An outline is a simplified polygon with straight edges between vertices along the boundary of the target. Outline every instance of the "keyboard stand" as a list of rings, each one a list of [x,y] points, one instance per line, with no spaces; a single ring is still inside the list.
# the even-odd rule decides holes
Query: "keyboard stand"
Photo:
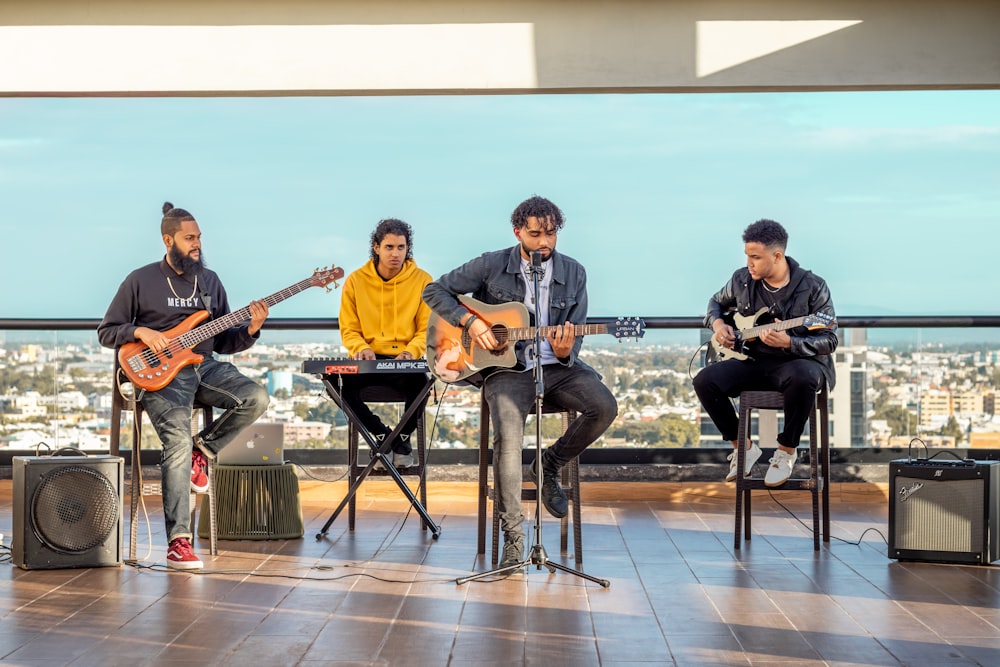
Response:
[[[425,409],[425,402],[434,384],[434,377],[428,374],[426,383],[417,398],[405,412],[395,427],[382,443],[378,442],[343,399],[331,378],[338,376],[323,374],[323,382],[329,396],[345,414],[360,435],[368,444],[372,452],[372,459],[349,487],[347,494],[316,536],[317,541],[322,540],[327,534],[329,527],[354,497],[361,484],[373,470],[376,464],[381,463],[431,531],[433,539],[438,539],[442,529],[432,520],[427,511],[416,497],[392,463],[390,454],[392,445],[400,435],[403,427],[418,410]]]

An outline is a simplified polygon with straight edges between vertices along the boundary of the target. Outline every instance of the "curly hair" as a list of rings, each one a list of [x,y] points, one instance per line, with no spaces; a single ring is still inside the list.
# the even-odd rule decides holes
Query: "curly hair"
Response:
[[[788,234],[781,224],[773,220],[767,219],[760,219],[747,227],[742,236],[744,243],[760,243],[767,248],[778,247],[782,252],[786,249],[788,240]]]
[[[172,203],[168,201],[162,205],[162,209],[163,217],[161,223],[161,235],[165,235],[172,236],[180,230],[182,221],[195,221],[194,216],[185,209],[175,208]]]
[[[412,258],[413,243],[412,240],[412,229],[409,224],[401,220],[393,218],[380,220],[370,238],[371,258],[377,266],[378,262],[378,256],[376,251],[376,247],[380,246],[386,235],[391,234],[405,237],[407,247],[407,251],[404,261]]]
[[[511,223],[514,230],[523,229],[527,223],[527,218],[534,217],[540,221],[547,221],[551,224],[554,231],[559,231],[563,226],[565,221],[562,211],[552,201],[536,195],[520,203],[514,210],[511,216]]]

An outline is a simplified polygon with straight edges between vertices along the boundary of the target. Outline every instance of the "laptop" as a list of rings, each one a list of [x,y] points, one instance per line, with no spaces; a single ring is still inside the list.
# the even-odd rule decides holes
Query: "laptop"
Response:
[[[284,463],[283,456],[284,423],[256,422],[245,429],[231,442],[218,453],[217,463],[223,465],[280,465]]]

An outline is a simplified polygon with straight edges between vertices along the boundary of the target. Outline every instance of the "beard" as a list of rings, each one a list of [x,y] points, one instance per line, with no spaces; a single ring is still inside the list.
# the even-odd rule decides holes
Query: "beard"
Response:
[[[199,275],[205,267],[203,252],[199,252],[199,259],[193,259],[188,255],[183,254],[178,250],[176,245],[172,245],[168,251],[168,255],[170,263],[175,269],[180,270],[183,275]]]
[[[523,256],[526,256],[530,261],[532,251],[521,241],[521,245]],[[549,249],[549,254],[546,256],[545,254],[541,254],[541,257],[543,264],[550,261],[555,251],[554,249]],[[540,249],[538,252],[541,253]]]

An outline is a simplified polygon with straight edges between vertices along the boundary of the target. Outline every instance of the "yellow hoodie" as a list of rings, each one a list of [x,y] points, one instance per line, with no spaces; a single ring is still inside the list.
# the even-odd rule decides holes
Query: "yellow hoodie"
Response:
[[[417,267],[413,258],[405,261],[399,274],[386,282],[379,276],[371,260],[350,274],[343,285],[339,321],[342,342],[351,357],[367,347],[379,355],[396,356],[407,350],[414,358],[422,358],[425,352],[427,327],[430,310],[421,298],[422,290],[432,279],[429,273]]]

